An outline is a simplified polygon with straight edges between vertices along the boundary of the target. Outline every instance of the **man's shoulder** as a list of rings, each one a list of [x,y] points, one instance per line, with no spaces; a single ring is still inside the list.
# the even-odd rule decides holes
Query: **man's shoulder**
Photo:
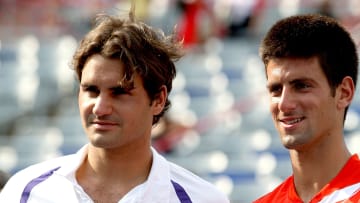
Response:
[[[185,188],[183,189],[194,197],[198,197],[207,198],[207,200],[202,200],[202,202],[220,202],[224,203],[229,201],[226,195],[218,188],[208,180],[206,180],[203,178],[197,175],[193,172],[174,163],[170,163],[170,175],[172,180],[177,183],[183,187]]]
[[[16,179],[27,180],[33,178],[34,178],[54,169],[60,167],[75,155],[64,155],[66,156],[61,156],[46,160],[42,162],[36,163],[19,170],[15,172],[11,179]]]
[[[160,177],[164,179],[164,180],[169,182],[168,177],[176,189],[177,188],[181,188],[185,193],[189,195],[193,202],[220,203],[229,203],[227,196],[222,191],[209,181],[203,178],[196,174],[192,171],[181,166],[174,162],[168,160],[164,157],[156,152],[156,150],[153,150],[154,160],[153,164],[157,166],[152,168],[157,171],[155,172],[163,174]],[[167,175],[161,173],[167,173]]]
[[[35,179],[42,180],[46,176],[47,176],[60,167],[64,165],[73,155],[64,156],[58,157],[38,163],[34,164],[22,169],[15,172],[10,178],[3,189],[0,194],[0,203],[4,200],[7,202],[15,202],[14,198],[16,199],[20,197],[23,191],[27,184],[28,184]]]
[[[188,169],[185,168],[175,163],[172,162],[168,162],[170,163],[170,175],[173,177],[170,177],[176,181],[184,182],[188,182],[192,184],[207,186],[213,187],[213,185],[208,181],[204,179],[198,175]]]

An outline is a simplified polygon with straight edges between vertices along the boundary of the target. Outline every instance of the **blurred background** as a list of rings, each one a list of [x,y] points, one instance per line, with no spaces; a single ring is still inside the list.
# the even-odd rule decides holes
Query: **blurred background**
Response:
[[[223,0],[136,0],[136,14],[138,18],[155,27],[163,29],[167,34],[171,33],[176,24],[179,36],[183,37],[187,54],[177,64],[178,72],[171,95],[172,109],[153,130],[153,146],[170,160],[190,170],[214,184],[229,196],[232,203],[248,203],[269,191],[292,173],[287,151],[281,145],[269,114],[265,85],[264,68],[258,54],[258,46],[264,34],[271,25],[280,18],[299,13],[320,13],[337,18],[352,34],[358,46],[360,42],[360,0]],[[103,12],[114,14],[126,15],[130,7],[130,0],[0,0],[0,170],[10,175],[27,166],[47,159],[76,152],[87,140],[82,128],[78,112],[77,99],[78,83],[71,68],[70,61],[78,42],[90,28],[95,14]],[[359,123],[360,97],[358,92],[349,110],[345,128],[345,139],[353,153],[360,153],[360,127]]]

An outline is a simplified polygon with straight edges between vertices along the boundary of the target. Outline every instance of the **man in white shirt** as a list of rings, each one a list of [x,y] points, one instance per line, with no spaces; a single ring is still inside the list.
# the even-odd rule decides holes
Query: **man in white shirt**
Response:
[[[80,83],[78,101],[81,121],[90,142],[77,153],[51,160],[31,166],[17,173],[8,181],[0,195],[0,202],[62,202],[141,203],[155,202],[162,203],[190,203],[225,203],[229,202],[226,196],[209,183],[183,168],[167,161],[151,147],[151,128],[171,106],[168,98],[176,72],[174,62],[182,56],[182,45],[174,34],[167,36],[162,32],[136,20],[132,9],[128,19],[121,19],[115,16],[103,15],[98,16],[95,27],[84,37],[73,57],[73,66]]]

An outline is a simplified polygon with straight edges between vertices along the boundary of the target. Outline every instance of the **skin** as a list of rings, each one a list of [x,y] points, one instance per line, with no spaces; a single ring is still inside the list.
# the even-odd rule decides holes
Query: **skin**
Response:
[[[88,154],[84,161],[76,173],[76,178],[85,191],[94,201],[102,200],[99,202],[117,202],[128,192],[133,188],[146,180],[150,171],[152,160],[152,155],[150,147],[151,140],[150,138],[153,116],[159,114],[163,109],[167,95],[165,86],[163,86],[158,98],[151,102],[143,86],[141,78],[136,73],[135,78],[134,89],[127,91],[121,86],[120,79],[123,78],[124,70],[124,65],[120,60],[114,59],[108,59],[97,54],[90,57],[84,66],[78,99],[79,109],[83,127],[89,139]]]
[[[316,57],[306,58],[283,58],[270,60],[266,72],[268,80],[267,85],[271,102],[270,109],[275,126],[279,134],[281,142],[289,151],[293,169],[296,190],[299,196],[304,202],[308,202],[339,172],[351,155],[345,145],[343,133],[343,117],[345,108],[350,104],[353,97],[355,89],[353,81],[350,77],[345,77],[342,82],[336,89],[335,95],[331,94],[330,87],[324,74]]]

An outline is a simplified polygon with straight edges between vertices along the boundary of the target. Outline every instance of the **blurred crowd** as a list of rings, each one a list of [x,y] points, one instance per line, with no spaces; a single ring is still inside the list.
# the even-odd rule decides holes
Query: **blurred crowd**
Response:
[[[184,42],[189,45],[193,43],[200,43],[210,36],[224,37],[229,36],[233,37],[237,36],[257,34],[261,21],[264,21],[266,17],[265,13],[275,9],[280,15],[284,16],[302,12],[314,12],[326,14],[343,20],[348,26],[352,26],[358,22],[360,10],[359,1],[355,0],[338,1],[334,0],[297,0],[293,1],[277,0],[158,0],[136,0],[136,8],[137,16],[156,25],[169,28],[172,24],[177,24],[180,32],[184,37]],[[19,0],[15,1],[9,0],[0,0],[0,15],[1,37],[3,40],[9,37],[13,37],[20,36],[25,33],[29,33],[36,34],[42,37],[55,37],[65,33],[80,37],[89,27],[94,14],[101,12],[105,12],[120,13],[126,11],[130,5],[130,0],[92,0],[88,1],[80,0],[73,1],[67,0]]]
[[[314,12],[321,13],[335,17],[342,20],[348,26],[353,26],[357,24],[359,20],[360,1],[356,0],[337,1],[335,0],[296,0],[292,1],[278,0],[157,0],[136,0],[136,11],[138,17],[154,25],[169,29],[173,25],[177,24],[179,33],[184,39],[184,43],[189,46],[195,43],[202,43],[211,36],[222,37],[258,36],[268,15],[281,15],[277,17],[287,16],[292,14],[304,12]],[[27,33],[35,34],[42,37],[53,37],[60,36],[64,34],[70,34],[76,37],[80,37],[88,30],[94,15],[100,12],[123,13],[130,7],[130,0],[92,0],[88,1],[80,0],[75,1],[65,0],[19,0],[15,1],[9,0],[0,0],[0,34],[2,41],[9,38],[18,37]]]

